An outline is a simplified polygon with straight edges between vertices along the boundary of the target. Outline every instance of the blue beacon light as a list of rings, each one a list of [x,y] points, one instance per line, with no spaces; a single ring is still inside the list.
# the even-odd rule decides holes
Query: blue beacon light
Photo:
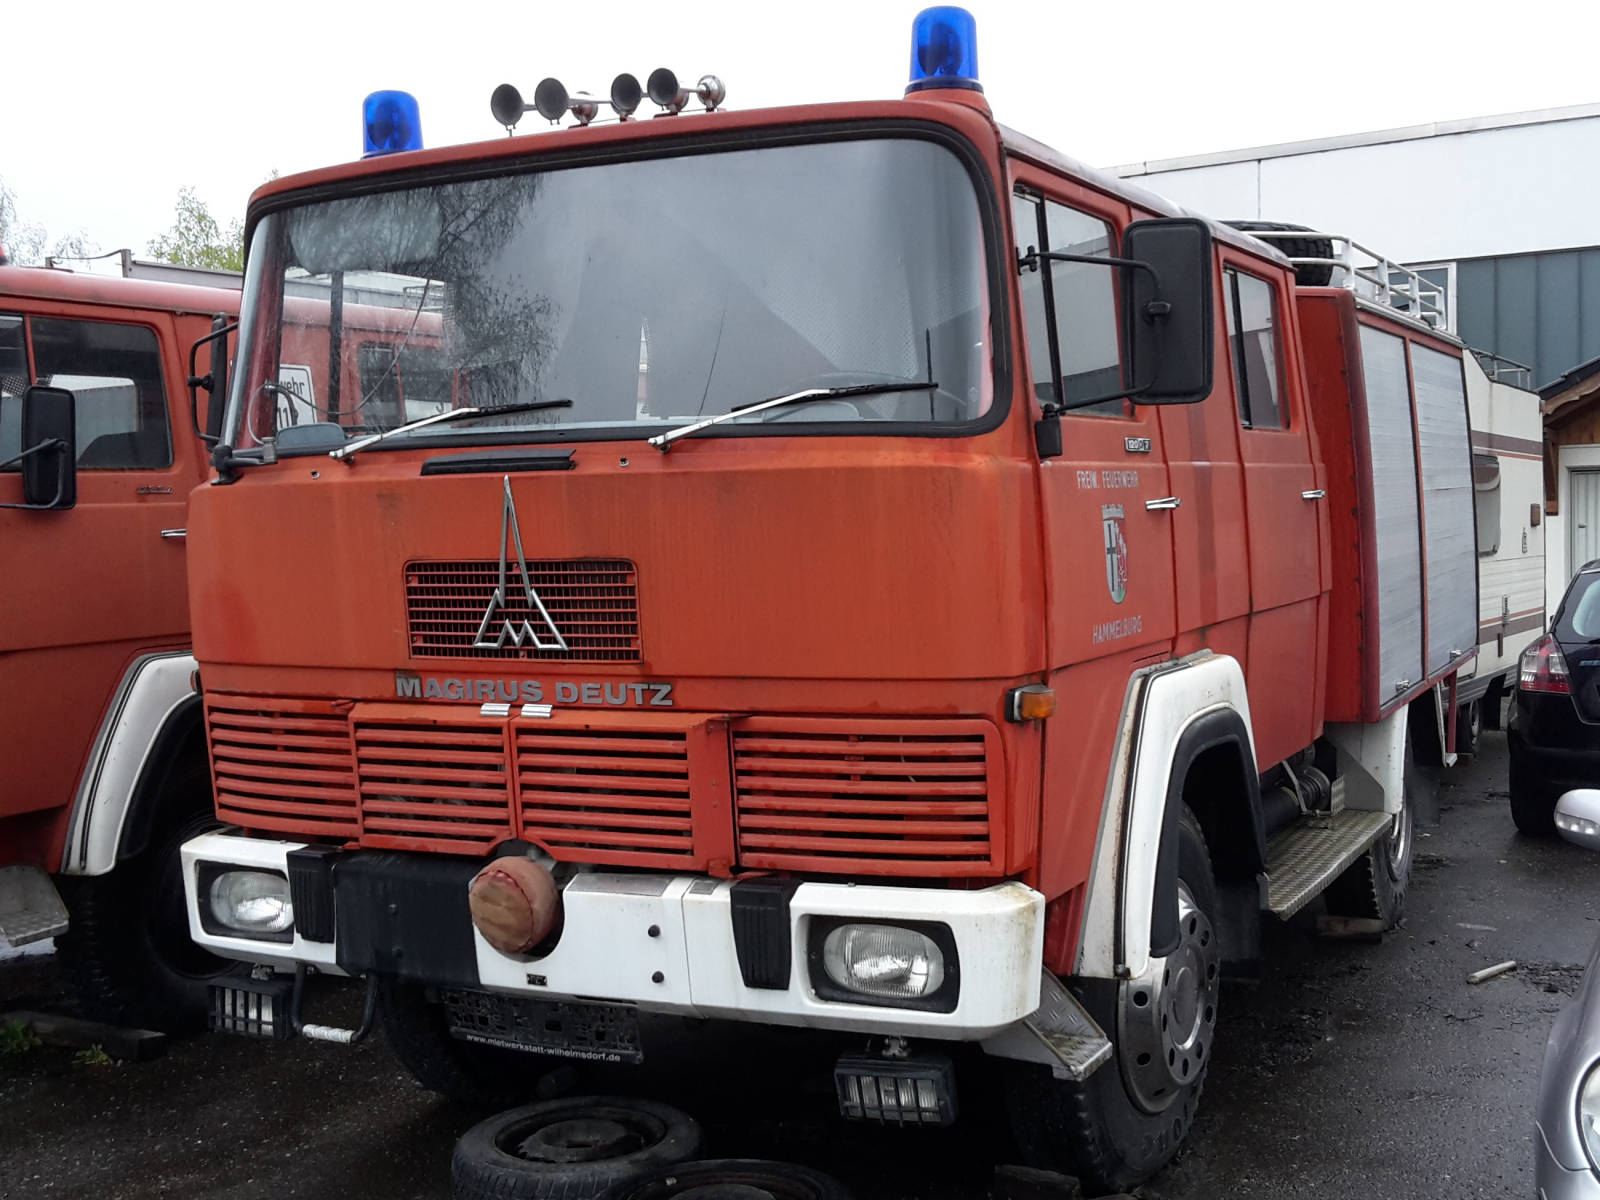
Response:
[[[968,10],[955,6],[937,6],[922,10],[913,20],[910,80],[906,94],[926,89],[955,88],[983,92],[978,79],[975,18]]]
[[[419,107],[415,97],[405,91],[383,90],[368,95],[363,102],[363,158],[423,148]]]

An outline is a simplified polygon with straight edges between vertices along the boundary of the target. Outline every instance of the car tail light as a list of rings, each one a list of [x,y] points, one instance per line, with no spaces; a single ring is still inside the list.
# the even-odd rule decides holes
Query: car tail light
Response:
[[[1528,647],[1521,656],[1519,686],[1522,690],[1540,692],[1567,694],[1571,692],[1567,664],[1558,644],[1552,635],[1547,635]]]

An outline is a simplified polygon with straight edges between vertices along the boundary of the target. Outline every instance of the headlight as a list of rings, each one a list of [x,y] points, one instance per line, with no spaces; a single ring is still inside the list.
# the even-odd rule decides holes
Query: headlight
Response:
[[[822,959],[826,975],[841,988],[864,995],[906,1000],[928,997],[939,991],[945,979],[944,954],[931,938],[916,930],[892,925],[852,923],[838,926],[825,936]]]
[[[207,894],[210,916],[218,926],[250,936],[284,935],[293,927],[293,909],[287,878],[275,872],[245,869],[231,870],[223,869],[212,878]]]
[[[1578,1105],[1578,1123],[1585,1150],[1593,1168],[1600,1171],[1600,1061],[1588,1070],[1581,1087]]]

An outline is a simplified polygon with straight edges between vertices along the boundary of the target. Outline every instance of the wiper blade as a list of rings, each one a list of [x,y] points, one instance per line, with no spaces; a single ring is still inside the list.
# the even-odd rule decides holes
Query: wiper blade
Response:
[[[532,402],[500,406],[466,407],[449,410],[410,422],[385,432],[357,439],[329,452],[330,459],[347,460],[358,452],[388,438],[434,424],[487,415],[498,415],[570,407],[575,403],[570,398],[550,401]]]
[[[818,398],[835,398],[938,389],[939,384],[931,381],[908,381],[903,383],[864,385],[808,389],[738,407],[728,412],[671,430],[648,439],[648,444],[666,454],[674,441],[709,427],[743,416],[764,410]]]

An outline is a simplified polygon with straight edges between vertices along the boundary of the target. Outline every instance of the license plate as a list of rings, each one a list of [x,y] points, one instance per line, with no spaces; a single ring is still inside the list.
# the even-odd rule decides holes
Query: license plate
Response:
[[[636,1006],[552,1001],[451,989],[442,994],[450,1032],[456,1038],[480,1044],[585,1060],[637,1064],[643,1061]]]

